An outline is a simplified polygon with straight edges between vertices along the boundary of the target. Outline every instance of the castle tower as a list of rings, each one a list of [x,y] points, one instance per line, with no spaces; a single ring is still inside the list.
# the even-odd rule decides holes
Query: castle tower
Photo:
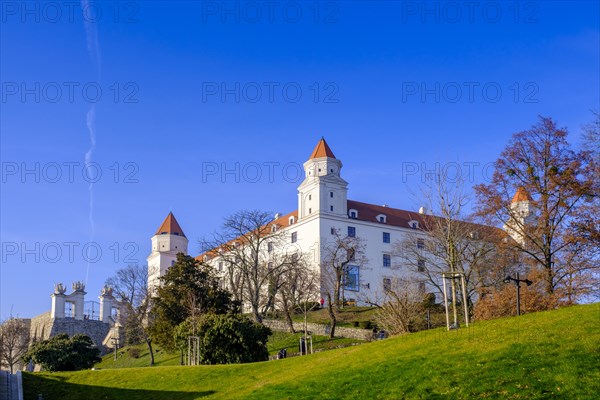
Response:
[[[147,257],[148,267],[148,286],[151,293],[159,284],[159,278],[164,275],[167,269],[175,263],[177,254],[182,253],[187,254],[188,248],[188,240],[177,221],[172,213],[169,213],[152,238],[152,253]]]
[[[510,209],[511,217],[504,225],[504,230],[516,241],[523,244],[525,239],[523,231],[527,225],[532,225],[535,221],[535,215],[532,203],[533,199],[527,190],[522,186],[517,189],[517,191],[511,200]]]
[[[312,215],[321,213],[333,215],[347,216],[347,182],[341,178],[340,173],[342,166],[342,162],[336,158],[324,138],[321,138],[312,153],[308,161],[304,162],[305,178],[298,188],[298,218],[301,219]]]

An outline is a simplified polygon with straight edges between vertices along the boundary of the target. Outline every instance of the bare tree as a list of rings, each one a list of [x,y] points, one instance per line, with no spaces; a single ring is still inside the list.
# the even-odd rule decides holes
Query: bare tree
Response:
[[[422,314],[424,307],[425,292],[419,289],[418,285],[413,280],[398,278],[394,278],[389,280],[389,286],[383,288],[383,293],[374,299],[368,302],[377,308],[375,315],[377,326],[383,329],[393,335],[411,332],[418,318]]]
[[[265,313],[274,307],[276,295],[282,284],[282,275],[290,268],[300,262],[301,253],[298,247],[290,242],[288,235],[266,212],[255,210],[242,210],[225,219],[221,232],[215,233],[212,239],[200,241],[207,257],[214,258],[214,263],[223,263],[224,273],[229,290],[234,294],[234,298],[243,300],[250,307],[255,322],[261,322]]]
[[[573,275],[572,266],[565,263],[573,256],[572,251],[578,251],[583,248],[573,244],[580,239],[570,234],[568,229],[585,199],[594,196],[594,177],[587,173],[590,161],[590,152],[574,151],[567,140],[568,132],[566,128],[558,127],[551,118],[540,117],[538,122],[528,130],[514,134],[495,164],[495,170],[490,184],[482,184],[475,187],[479,201],[478,210],[480,215],[489,217],[490,222],[505,223],[515,239],[512,243],[517,250],[525,255],[544,271],[545,288],[548,295],[557,295],[562,297],[565,293],[555,293],[558,289],[562,291],[569,278]],[[511,200],[516,193],[520,193],[520,201],[528,204],[529,210],[518,207]],[[583,273],[598,266],[582,266],[578,272]]]
[[[464,186],[461,180],[450,180],[443,176],[438,176],[427,181],[421,189],[421,203],[425,205],[423,212],[415,215],[414,219],[418,224],[398,242],[394,243],[394,254],[404,260],[398,268],[407,268],[418,279],[436,289],[439,294],[443,294],[443,275],[450,277],[450,293],[454,323],[458,323],[457,306],[457,276],[463,275],[465,279],[468,303],[472,304],[474,297],[490,284],[491,273],[497,248],[504,235],[501,230],[469,222],[470,217],[464,213],[469,201],[463,190]]]
[[[288,269],[281,275],[282,283],[277,297],[280,308],[283,312],[287,323],[291,333],[296,333],[293,325],[292,314],[296,309],[300,308],[304,315],[305,325],[305,333],[306,331],[306,324],[308,313],[312,308],[308,305],[312,302],[317,302],[319,298],[320,276],[319,272],[309,267],[303,262],[301,262]]]
[[[14,367],[20,363],[22,356],[28,351],[29,337],[29,330],[23,319],[11,317],[0,325],[0,362],[2,366],[7,366],[11,374],[14,372]]]
[[[126,339],[129,344],[137,344],[145,341],[148,348],[150,356],[150,365],[154,365],[154,356],[151,337],[147,329],[148,323],[148,319],[151,306],[151,297],[148,286],[148,269],[146,266],[134,265],[129,265],[118,270],[115,275],[106,281],[106,285],[112,288],[121,306],[121,313],[126,335]]]
[[[360,285],[360,267],[365,268],[367,264],[367,260],[364,253],[365,246],[364,241],[358,237],[353,237],[340,234],[339,230],[334,230],[334,236],[333,241],[325,244],[323,248],[323,253],[321,269],[321,287],[327,299],[327,307],[331,325],[330,338],[334,338],[337,321],[337,315],[343,305],[345,298],[344,293],[345,287],[352,285],[357,291]]]

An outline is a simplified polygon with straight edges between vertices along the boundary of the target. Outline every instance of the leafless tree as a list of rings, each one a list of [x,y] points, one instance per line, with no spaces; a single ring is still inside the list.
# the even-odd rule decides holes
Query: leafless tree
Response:
[[[290,268],[299,263],[302,256],[299,247],[290,242],[288,233],[281,229],[268,213],[256,210],[242,210],[225,219],[221,231],[214,234],[211,240],[201,240],[201,245],[207,257],[222,265],[228,288],[234,295],[234,299],[241,299],[245,304],[249,305],[255,321],[261,322],[265,313],[274,307],[276,296],[282,284],[282,275]]]
[[[150,356],[150,365],[154,365],[154,356],[150,334],[147,329],[149,313],[151,306],[151,298],[148,286],[148,269],[146,266],[134,265],[129,265],[118,270],[114,276],[107,279],[106,285],[112,288],[116,297],[120,304],[121,316],[125,330],[126,339],[129,344],[137,344],[141,342],[145,342],[148,348]]]
[[[359,237],[353,237],[346,235],[342,235],[338,230],[334,230],[333,240],[324,245],[321,269],[321,289],[325,296],[331,325],[330,338],[334,338],[337,321],[337,315],[343,305],[345,298],[344,291],[346,286],[353,285],[357,290],[360,286],[360,268],[366,268],[367,264],[367,260],[365,256],[365,245],[363,240]],[[352,268],[358,268],[358,274],[351,275]],[[354,278],[354,282],[349,281]]]
[[[29,331],[25,323],[22,319],[11,317],[0,324],[0,361],[2,366],[7,366],[11,375],[14,371],[14,367],[20,363],[21,357],[25,354],[28,349],[29,339]]]
[[[281,277],[282,283],[277,298],[280,308],[283,312],[287,323],[291,333],[295,333],[292,317],[292,313],[298,308],[303,312],[305,323],[305,332],[306,330],[306,322],[309,310],[311,311],[310,303],[317,302],[319,299],[320,276],[319,272],[312,269],[303,262],[285,270]],[[303,256],[303,261],[307,258]]]
[[[373,300],[369,300],[368,303],[378,308],[375,314],[377,326],[383,329],[393,335],[407,333],[413,331],[415,323],[424,310],[424,306],[425,292],[419,289],[418,285],[414,281],[409,279],[396,277],[390,279],[388,286],[384,288],[382,293],[378,293]]]
[[[496,263],[495,256],[504,235],[500,230],[471,222],[465,211],[469,201],[464,191],[464,183],[459,179],[452,180],[440,175],[433,177],[423,184],[419,201],[425,205],[423,212],[415,214],[414,218],[418,223],[413,231],[406,234],[403,239],[395,243],[393,254],[404,261],[394,268],[406,268],[419,280],[428,284],[435,289],[439,294],[443,294],[443,273],[452,276],[464,275],[467,286],[467,297],[469,303],[488,286],[492,284],[493,272]],[[450,278],[450,293],[454,323],[457,324],[457,287],[459,283],[456,279]]]

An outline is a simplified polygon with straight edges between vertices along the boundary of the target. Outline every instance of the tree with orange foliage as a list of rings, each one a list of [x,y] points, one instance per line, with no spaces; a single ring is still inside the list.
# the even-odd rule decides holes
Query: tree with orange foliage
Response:
[[[565,287],[574,282],[571,278],[575,275],[586,275],[597,269],[597,265],[586,263],[573,263],[576,258],[584,257],[585,246],[581,246],[581,240],[569,232],[569,227],[586,198],[595,194],[593,178],[584,172],[589,168],[590,156],[588,152],[573,150],[567,140],[568,132],[566,128],[561,128],[550,118],[540,117],[538,122],[528,130],[514,134],[495,165],[495,170],[490,183],[477,185],[475,189],[478,199],[478,214],[488,218],[490,223],[510,224],[514,239],[510,244],[540,269],[544,292],[549,296],[565,293]],[[513,195],[521,191],[520,202],[526,198],[532,211],[528,218],[523,218],[522,209],[514,206]]]

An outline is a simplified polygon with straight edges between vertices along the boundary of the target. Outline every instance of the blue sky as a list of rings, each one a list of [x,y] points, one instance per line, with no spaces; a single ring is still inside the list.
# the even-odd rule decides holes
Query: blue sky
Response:
[[[190,254],[198,253],[198,239],[218,229],[223,217],[246,207],[286,213],[295,209],[298,170],[322,135],[344,164],[343,173],[352,199],[410,209],[419,208],[414,195],[423,171],[446,167],[463,175],[471,186],[492,174],[487,166],[496,159],[512,133],[531,127],[538,115],[551,116],[570,129],[574,143],[599,106],[600,11],[598,1],[480,2],[471,9],[462,2],[341,1],[337,2],[226,2],[177,1],[69,2],[2,2],[0,33],[2,190],[0,231],[2,246],[0,319],[13,314],[28,318],[49,310],[53,283],[87,279],[88,301],[96,298],[105,279],[129,262],[145,263],[152,235],[169,211],[173,211],[190,241]]]

